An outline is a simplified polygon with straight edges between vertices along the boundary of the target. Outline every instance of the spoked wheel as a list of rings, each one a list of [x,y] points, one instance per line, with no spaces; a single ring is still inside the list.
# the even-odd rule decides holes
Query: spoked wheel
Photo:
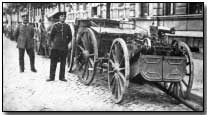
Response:
[[[166,86],[169,92],[171,92],[180,97],[187,98],[188,98],[189,95],[191,91],[193,83],[194,75],[194,66],[193,61],[192,54],[189,47],[188,47],[186,43],[182,42],[178,42],[178,46],[180,50],[186,58],[187,62],[186,63],[186,69],[185,73],[186,72],[184,77],[181,82],[176,82],[168,83]]]
[[[79,75],[78,76],[81,82],[85,84],[85,85],[89,85],[93,80],[95,75],[96,69],[96,64],[95,64],[98,57],[98,52],[97,43],[94,32],[91,29],[87,28],[78,33],[76,44],[75,48],[76,46],[75,58],[74,60],[77,67],[76,66],[76,71],[77,69]]]
[[[68,53],[67,58],[67,62],[68,72],[72,72],[73,71],[72,68],[73,70],[74,60],[74,51],[75,41],[74,37],[75,39],[74,35],[75,33],[75,29],[73,24],[69,24],[71,30],[72,38],[71,42],[69,44]]]
[[[69,45],[68,53],[67,58],[67,62],[68,72],[71,72],[72,70],[73,65],[74,61],[73,63],[74,59],[74,52],[73,43],[73,39]]]
[[[108,82],[109,88],[113,96],[114,101],[115,103],[119,103],[122,101],[126,88],[128,87],[129,81],[130,68],[129,63],[129,56],[127,46],[124,40],[120,38],[119,38],[115,40],[114,41],[111,47],[109,56],[108,69]]]

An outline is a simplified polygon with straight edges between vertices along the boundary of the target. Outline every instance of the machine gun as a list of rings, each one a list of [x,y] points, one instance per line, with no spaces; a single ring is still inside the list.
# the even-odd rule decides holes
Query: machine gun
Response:
[[[150,26],[150,36],[147,40],[146,39],[144,44],[151,45],[147,48],[146,48],[145,52],[147,52],[151,54],[162,55],[171,55],[173,53],[174,56],[176,49],[175,51],[175,47],[172,47],[172,44],[169,44],[166,34],[168,33],[171,34],[175,34],[175,30],[174,28],[170,28],[161,26],[152,26],[154,25]],[[177,50],[177,47],[176,48]]]
[[[162,26],[150,26],[150,34],[152,38],[152,41],[156,40],[154,41],[158,42],[162,42],[162,43],[166,42],[166,38],[165,40],[166,36],[166,33],[173,34],[175,34],[175,28],[170,28]]]

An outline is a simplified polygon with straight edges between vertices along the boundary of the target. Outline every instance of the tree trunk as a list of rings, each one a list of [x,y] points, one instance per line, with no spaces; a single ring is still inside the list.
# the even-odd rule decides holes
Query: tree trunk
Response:
[[[14,30],[13,25],[13,20],[12,16],[13,14],[10,15],[11,23],[9,33],[9,38],[12,40],[14,40],[13,35],[13,28]]]

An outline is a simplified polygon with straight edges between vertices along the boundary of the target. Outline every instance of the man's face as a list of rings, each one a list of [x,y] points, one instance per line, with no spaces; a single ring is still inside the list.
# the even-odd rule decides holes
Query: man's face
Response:
[[[22,15],[23,22],[24,24],[28,23],[28,15],[24,15],[23,17]]]
[[[66,17],[65,15],[60,15],[59,18],[60,21],[63,22],[65,21]]]

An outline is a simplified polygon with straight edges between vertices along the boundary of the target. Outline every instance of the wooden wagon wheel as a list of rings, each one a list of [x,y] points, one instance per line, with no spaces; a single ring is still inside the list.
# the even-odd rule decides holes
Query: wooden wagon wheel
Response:
[[[68,48],[69,46],[68,50],[67,61],[68,72],[71,72],[73,67],[74,59],[74,53],[75,39],[74,34],[75,30],[74,29],[74,25],[70,24],[69,25],[71,29],[72,37],[71,43],[70,41]]]
[[[74,40],[72,38],[72,40],[69,44],[69,46],[67,58],[67,62],[68,72],[71,72],[72,70],[73,65],[74,61],[74,47],[73,49],[74,44]]]
[[[113,96],[115,103],[119,103],[122,101],[126,88],[128,87],[129,81],[130,68],[129,63],[129,56],[127,46],[124,40],[120,38],[114,40],[110,50],[108,66],[108,85],[111,92]]]
[[[75,48],[76,46],[75,58],[74,60],[77,67],[76,68],[79,74],[78,76],[81,82],[85,84],[85,85],[89,85],[93,80],[95,75],[96,69],[96,61],[98,57],[98,50],[96,38],[94,33],[90,28],[86,28],[78,33],[77,39]]]
[[[167,88],[169,92],[171,92],[180,97],[187,98],[188,98],[189,95],[191,91],[193,83],[194,75],[194,67],[192,54],[190,50],[190,49],[186,43],[182,42],[177,42],[177,44],[180,50],[186,58],[187,62],[186,63],[186,72],[184,77],[181,82],[176,82],[168,83]]]

